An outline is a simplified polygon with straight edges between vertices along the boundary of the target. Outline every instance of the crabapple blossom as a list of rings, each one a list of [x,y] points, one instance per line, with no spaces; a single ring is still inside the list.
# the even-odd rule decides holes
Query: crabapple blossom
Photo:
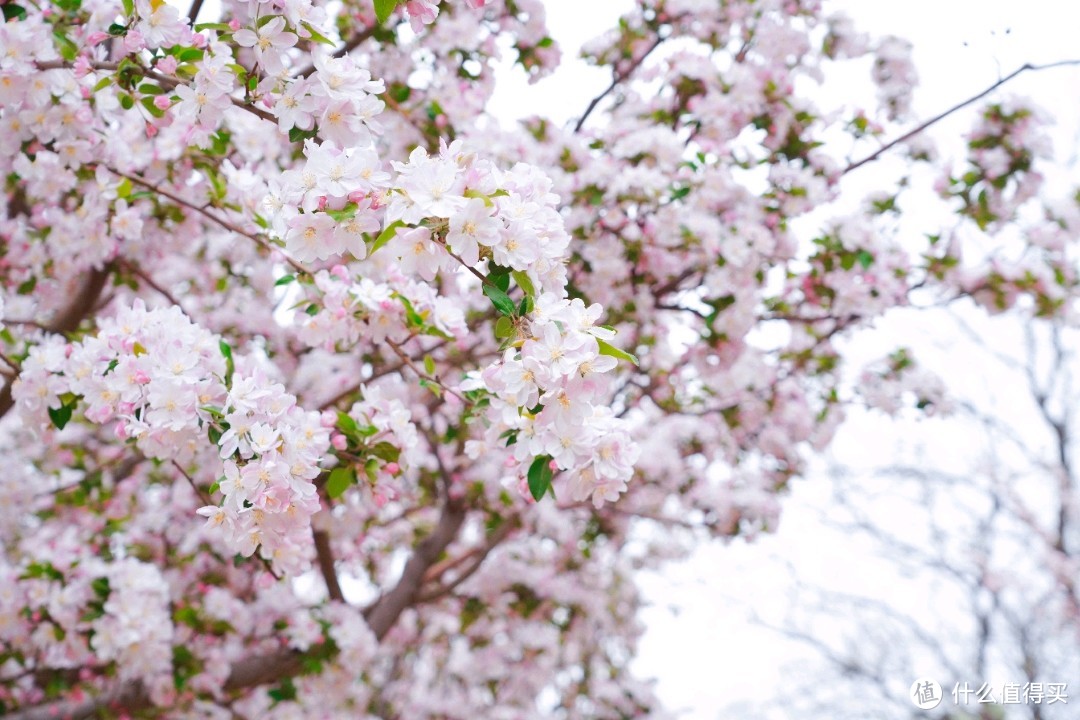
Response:
[[[910,356],[891,353],[853,380],[845,342],[897,307],[970,300],[990,310],[1074,321],[1078,286],[1076,197],[1046,198],[1043,115],[1031,104],[993,97],[977,110],[965,157],[957,161],[896,121],[912,115],[910,47],[902,40],[873,38],[807,0],[642,0],[583,52],[615,82],[567,126],[539,116],[505,127],[486,114],[498,62],[515,63],[533,82],[552,71],[561,56],[539,0],[196,2],[189,12],[158,0],[6,3],[0,40],[0,451],[5,455],[0,517],[0,712],[15,717],[155,714],[164,717],[667,717],[631,664],[641,632],[635,570],[686,555],[696,538],[752,536],[776,527],[784,490],[829,443],[851,404],[945,412],[949,395]],[[887,152],[928,164],[938,184],[925,188],[917,173],[870,188],[844,181]],[[862,75],[869,105],[828,103],[814,93],[815,82],[848,65]],[[956,216],[951,225],[899,232],[901,208],[929,199]],[[635,549],[640,527],[656,524],[665,542]]]

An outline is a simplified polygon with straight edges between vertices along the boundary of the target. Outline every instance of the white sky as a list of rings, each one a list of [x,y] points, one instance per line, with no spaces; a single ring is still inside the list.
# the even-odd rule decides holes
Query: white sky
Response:
[[[925,595],[915,586],[898,593],[895,567],[875,560],[869,548],[821,527],[819,515],[828,512],[830,487],[821,464],[810,479],[797,483],[791,496],[785,499],[780,531],[751,545],[741,542],[703,547],[690,562],[671,567],[660,576],[645,577],[644,587],[654,606],[644,613],[648,628],[636,666],[640,673],[657,677],[660,697],[685,720],[747,719],[724,710],[734,704],[764,700],[789,685],[786,667],[803,657],[809,669],[827,667],[811,652],[747,621],[750,608],[766,618],[781,618],[786,607],[791,564],[806,581],[836,590],[891,597],[905,611],[927,612]],[[868,0],[825,0],[826,12],[841,8],[854,19],[858,28],[876,35],[892,33],[912,41],[921,83],[914,98],[917,117],[928,117],[981,90],[1025,62],[1040,63],[1079,57],[1080,3],[1069,0],[909,0],[903,3]],[[609,81],[609,75],[572,60],[581,44],[606,28],[630,2],[622,0],[548,0],[549,26],[564,50],[564,65],[553,77],[527,87],[519,73],[504,72],[490,109],[506,120],[539,113],[560,121],[577,115]],[[1080,121],[1080,72],[1069,69],[1027,74],[1011,82],[1002,92],[1030,97],[1054,113],[1059,123],[1054,143],[1058,158],[1075,159]],[[878,329],[856,345],[855,354],[870,357],[901,342],[912,346],[932,368],[948,371],[953,348],[945,325],[928,328],[926,314],[907,313],[878,323]],[[884,447],[914,432],[930,442],[942,431],[940,420],[923,423],[921,429],[901,428],[882,419],[861,417],[858,429],[849,422],[836,441],[835,457],[845,464],[867,464],[865,447]],[[984,368],[967,365],[951,379],[966,380],[969,391],[991,393],[1002,384]],[[971,128],[972,115],[968,111],[941,125],[934,136],[944,143]],[[953,458],[962,469],[968,459],[954,452]],[[906,689],[914,678],[896,678],[897,684]],[[857,188],[873,169],[851,180]]]

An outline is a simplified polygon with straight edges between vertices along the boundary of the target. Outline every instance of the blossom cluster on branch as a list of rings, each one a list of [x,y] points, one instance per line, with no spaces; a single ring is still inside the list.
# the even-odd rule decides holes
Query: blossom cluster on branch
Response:
[[[540,116],[508,129],[485,113],[498,62],[510,60],[534,82],[553,71],[560,57],[540,0],[275,0],[180,7],[161,0],[62,0],[4,4],[0,38],[0,417],[0,449],[10,460],[1,476],[0,710],[22,718],[152,713],[182,717],[665,717],[651,690],[629,668],[641,631],[634,571],[685,554],[698,538],[753,535],[777,526],[782,492],[834,435],[848,404],[862,400],[891,412],[914,393],[919,411],[947,409],[945,393],[900,351],[853,381],[838,343],[898,306],[970,298],[992,309],[1074,318],[1077,285],[1073,242],[1080,212],[1072,199],[1041,204],[1039,163],[1049,160],[1035,108],[999,100],[982,109],[959,177],[941,166],[922,132],[898,127],[913,115],[911,46],[898,38],[871,38],[811,0],[645,0],[584,49],[585,60],[610,70],[612,82],[565,129]],[[939,177],[934,192],[960,225],[910,239],[896,225],[916,181],[904,175],[824,222],[811,215],[850,192],[845,178],[883,155],[905,153]],[[872,55],[866,90],[880,105],[820,108],[807,91],[835,65]],[[639,524],[659,524],[665,533],[636,533]]]

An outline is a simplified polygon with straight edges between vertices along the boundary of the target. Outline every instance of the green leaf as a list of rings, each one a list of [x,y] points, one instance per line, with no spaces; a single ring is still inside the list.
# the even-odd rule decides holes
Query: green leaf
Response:
[[[15,19],[20,20],[26,17],[26,11],[22,6],[11,4],[6,4],[2,6],[3,17],[5,22]]]
[[[205,30],[212,30],[220,32],[232,32],[232,29],[228,23],[220,23],[211,22],[207,23],[202,23],[195,25],[195,32],[201,32]],[[133,0],[124,0],[125,6],[129,2],[133,2]]]
[[[434,359],[429,355],[425,355],[423,360],[424,364],[425,371],[430,375],[435,376],[436,367]]]
[[[124,25],[117,23],[112,23],[106,31],[112,36],[117,37],[126,35],[128,28]]]
[[[132,183],[128,178],[124,178],[117,186],[116,193],[119,198],[126,198],[132,193]]]
[[[308,22],[302,22],[303,27],[310,33],[312,39],[319,43],[333,47],[337,44],[335,42],[319,32]]]
[[[295,281],[296,278],[294,274],[288,274],[278,279],[275,283],[275,286],[281,286],[289,284]]]
[[[545,455],[535,458],[529,468],[527,475],[528,484],[532,497],[537,501],[541,500],[551,487],[551,482],[553,477],[553,473],[550,467],[551,456]]]
[[[496,339],[504,339],[512,337],[514,334],[514,328],[512,320],[508,317],[502,315],[496,322],[494,330]]]
[[[314,138],[317,134],[317,129],[313,128],[309,130],[303,130],[297,127],[294,127],[289,130],[289,140],[292,142],[301,142],[307,139]]]
[[[53,31],[53,36],[58,46],[60,55],[66,60],[70,62],[74,61],[78,54],[78,46],[65,35],[57,31]]]
[[[355,470],[351,467],[338,467],[331,472],[326,484],[325,489],[327,494],[331,499],[335,499],[341,496],[356,481]]]
[[[227,385],[231,385],[232,378],[235,370],[235,365],[231,347],[224,339],[219,342],[219,349],[226,361],[226,373],[225,380]]]
[[[346,206],[339,210],[325,210],[324,212],[337,222],[341,222],[355,217],[356,212],[358,207],[356,203],[351,202],[344,205]]]
[[[337,416],[337,421],[336,425],[339,430],[347,436],[360,436],[360,428],[354,419],[346,413],[342,411],[338,411]]]
[[[148,113],[154,117],[159,118],[163,117],[165,113],[154,103],[154,99],[151,97],[144,97],[140,99],[140,104],[146,109]]]
[[[384,441],[376,444],[371,450],[371,454],[387,462],[397,462],[400,456],[400,449],[389,442]]]
[[[398,220],[387,226],[378,236],[373,243],[368,252],[369,256],[387,244],[395,235],[398,229],[406,226],[403,222]]]
[[[490,282],[504,292],[508,292],[510,284],[510,269],[496,265],[492,265],[489,273],[487,277]]]
[[[866,250],[860,250],[857,254],[857,259],[858,261],[864,269],[868,269],[874,261],[874,256]]]
[[[380,24],[385,22],[390,16],[398,4],[399,0],[374,0],[374,7],[377,19]]]
[[[528,297],[536,297],[536,290],[529,276],[523,271],[512,271],[511,275],[516,283]]]
[[[63,430],[66,425],[70,420],[72,415],[73,406],[65,404],[58,408],[48,408],[48,414],[52,422],[57,429]]]
[[[512,316],[516,309],[515,304],[511,298],[502,290],[492,285],[485,283],[483,286],[483,292],[491,301],[500,314],[507,316]]]
[[[630,362],[636,366],[640,365],[637,357],[632,354],[611,345],[605,341],[598,339],[599,350],[601,355],[605,355]]]

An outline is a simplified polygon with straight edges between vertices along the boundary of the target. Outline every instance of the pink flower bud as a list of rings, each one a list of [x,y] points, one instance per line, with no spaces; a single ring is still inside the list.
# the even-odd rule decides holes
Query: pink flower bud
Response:
[[[200,48],[205,48],[207,45],[207,40],[205,36],[200,33],[197,33],[192,35],[192,43],[193,47]]]
[[[234,17],[229,22],[229,26],[232,31],[235,32],[241,29],[242,25],[238,19]]]
[[[168,110],[171,105],[171,101],[168,96],[163,95],[159,95],[154,98],[153,102],[154,106],[161,110]]]
[[[110,38],[111,36],[107,33],[103,31],[93,31],[87,37],[86,42],[88,46],[93,47]]]
[[[334,434],[331,439],[331,444],[337,451],[343,451],[347,449],[348,445],[347,438],[341,434]]]
[[[175,57],[170,55],[161,59],[156,63],[155,67],[158,72],[169,75],[175,74],[177,67],[177,61]]]
[[[317,210],[322,211],[326,209],[329,200],[327,196],[321,196],[318,200]]]
[[[139,52],[146,47],[145,39],[139,31],[135,30],[131,30],[124,36],[122,44],[125,54],[133,54]]]
[[[158,132],[158,128],[155,125],[147,123],[146,128],[146,134],[148,138],[152,138],[156,136]]]
[[[383,467],[384,471],[391,475],[395,476],[400,473],[400,467],[398,463],[394,462],[389,462]]]
[[[349,281],[349,274],[347,268],[341,264],[337,264],[331,269],[331,273],[336,276],[345,281]]]

